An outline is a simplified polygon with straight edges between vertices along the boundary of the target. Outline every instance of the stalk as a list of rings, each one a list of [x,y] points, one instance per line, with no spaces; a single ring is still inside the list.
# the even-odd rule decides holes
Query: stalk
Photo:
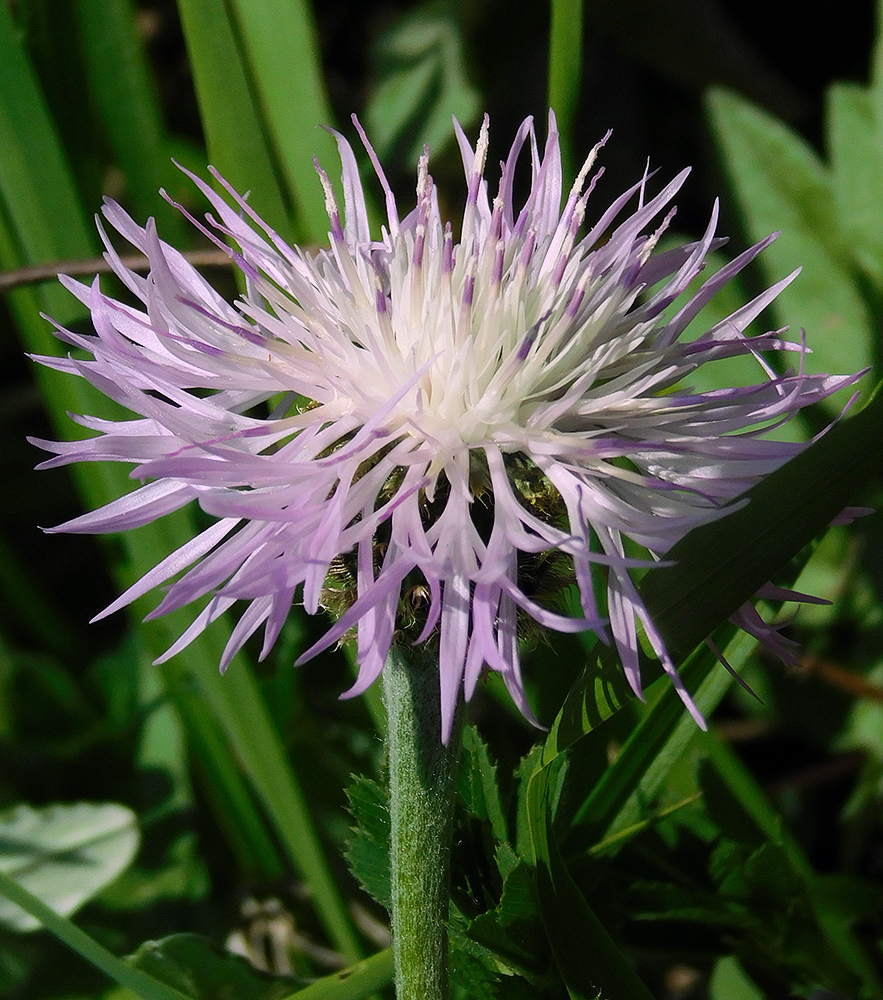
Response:
[[[392,926],[397,1000],[448,1000],[448,943],[447,926],[450,879],[450,855],[454,791],[460,734],[457,724],[448,746],[442,745],[438,665],[420,651],[392,648],[383,672],[384,694],[388,717],[387,739],[390,789]]]

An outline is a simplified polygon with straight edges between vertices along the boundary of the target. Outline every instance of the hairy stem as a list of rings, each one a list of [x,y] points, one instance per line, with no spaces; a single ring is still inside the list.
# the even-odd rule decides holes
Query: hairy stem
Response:
[[[450,875],[450,851],[455,775],[460,738],[457,725],[448,746],[442,745],[438,665],[419,651],[393,648],[384,669],[384,695],[388,716],[388,749],[390,789],[392,926],[397,1000],[448,1000],[448,948],[447,925]]]

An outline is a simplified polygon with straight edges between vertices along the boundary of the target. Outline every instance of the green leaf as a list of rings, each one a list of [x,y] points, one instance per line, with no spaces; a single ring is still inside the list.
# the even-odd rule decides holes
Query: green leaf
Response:
[[[68,919],[59,915],[39,899],[0,870],[0,894],[20,907],[66,945],[122,986],[129,989],[143,1000],[188,1000],[184,994],[132,968],[82,931]]]
[[[380,784],[363,777],[356,777],[347,789],[351,812],[356,823],[347,846],[346,859],[353,874],[369,894],[386,909],[391,909],[390,868],[390,824],[388,798],[386,791]]]
[[[156,941],[147,941],[127,960],[132,967],[196,1000],[281,1000],[297,992],[298,983],[291,977],[273,976],[255,969],[245,958],[226,951],[207,939],[194,934],[181,933]]]
[[[454,137],[452,115],[466,128],[476,120],[481,109],[481,99],[468,77],[456,7],[453,3],[430,0],[404,14],[378,38],[374,48],[377,82],[366,109],[369,136],[381,160],[414,164],[427,144],[433,154],[438,154]]]
[[[497,1000],[499,972],[488,967],[488,964],[459,944],[465,943],[459,934],[452,932],[450,936],[451,941],[450,968],[450,991],[452,1000]]]
[[[856,416],[838,423],[821,438],[745,494],[746,503],[726,517],[693,530],[665,555],[672,564],[648,570],[639,587],[650,615],[676,659],[683,657],[740,607],[841,512],[883,464],[883,396],[878,396]]]
[[[242,57],[237,28],[226,5],[212,0],[178,0],[178,9],[185,38],[210,160],[229,183],[240,193],[250,192],[249,202],[259,215],[286,239],[291,235],[290,211],[283,197],[279,179],[274,167],[275,157],[260,107],[253,92],[248,66]]]
[[[521,921],[535,921],[538,917],[538,910],[533,869],[525,863],[521,863],[509,872],[504,879],[502,895],[497,910],[499,921],[502,927],[508,927]]]
[[[285,999],[288,1000],[362,1000],[373,995],[379,990],[391,984],[393,979],[393,957],[391,948],[387,948],[338,972],[320,979]]]
[[[747,976],[741,967],[737,959],[730,956],[718,960],[715,964],[709,985],[709,1000],[764,1000],[764,995]]]
[[[320,126],[334,126],[334,119],[324,85],[317,31],[310,4],[305,0],[230,0],[235,15],[238,39],[247,58],[247,67],[261,105],[266,134],[278,156],[279,172],[287,185],[287,194],[294,206],[299,236],[306,240],[322,240],[329,227],[322,188],[313,165],[313,155],[317,157],[328,171],[337,160],[336,143]]]
[[[706,101],[712,129],[750,239],[756,241],[779,229],[783,235],[758,258],[766,279],[770,284],[802,266],[802,275],[781,293],[772,307],[778,326],[806,327],[813,352],[806,361],[810,372],[851,373],[866,367],[873,358],[873,330],[869,314],[855,281],[855,260],[847,233],[840,226],[829,172],[805,141],[779,121],[733,93],[715,89]]]
[[[827,137],[831,168],[831,184],[839,223],[856,259],[879,292],[883,290],[883,228],[880,224],[880,207],[883,202],[883,131],[881,127],[879,103],[872,92],[855,84],[837,83],[827,91]]]
[[[480,821],[489,823],[496,842],[508,841],[508,830],[498,782],[496,765],[492,762],[486,745],[482,740],[475,726],[467,725],[463,731],[462,753],[458,783],[458,792],[468,812]]]
[[[159,230],[167,241],[178,247],[188,225],[182,216],[158,195],[160,187],[178,188],[180,175],[171,162],[171,144],[166,134],[143,43],[137,28],[135,6],[132,0],[75,0],[79,32],[91,99],[99,114],[114,157],[125,178],[125,198],[138,222],[143,222],[149,214],[157,217]]]
[[[89,101],[85,99],[87,66],[79,43],[79,33],[74,2],[70,0],[23,0],[12,8],[21,31],[24,46],[39,83],[39,89],[57,129],[67,160],[81,196],[90,207],[100,203],[102,175],[101,151],[95,127],[94,110]]]
[[[293,989],[294,978],[269,975],[255,969],[243,958],[228,952],[206,939],[194,934],[181,933],[156,941],[145,942],[128,961],[132,974],[149,975],[177,998],[184,996],[191,1000],[364,1000],[391,984],[393,977],[393,958],[391,949],[386,949],[337,972]]]
[[[615,656],[599,648],[597,654],[590,658],[583,672],[571,689],[553,723],[542,750],[543,761],[548,762],[634,701],[634,695]]]
[[[798,899],[802,894],[803,886],[801,880],[788,863],[786,852],[778,845],[768,841],[751,854],[745,861],[743,872],[745,880],[756,897],[766,897],[772,905],[781,908],[785,902]]]
[[[685,712],[680,698],[667,677],[655,681],[647,693],[649,709],[628,737],[614,762],[597,778],[574,816],[573,824],[586,824],[589,837],[597,838],[614,836],[642,819],[640,803],[654,800],[670,770],[681,760],[700,731],[692,717]],[[733,678],[719,663],[710,649],[700,646],[682,667],[681,675],[701,712],[706,715],[712,712],[731,685]],[[735,670],[741,668],[757,643],[752,637],[739,633],[725,646],[724,655]]]
[[[852,976],[859,977],[868,996],[883,995],[883,981],[863,947],[837,910],[831,908],[825,889],[799,845],[734,752],[715,733],[707,732],[699,737],[702,748],[735,799],[762,832],[767,841],[779,851],[780,867],[787,869],[787,877],[799,880],[805,888],[808,910],[828,946],[829,955],[821,956],[833,975],[839,973],[844,983]]]
[[[35,75],[17,36],[9,5],[0,3],[0,199],[20,255],[29,263],[47,262],[89,255],[94,252],[97,238],[87,223],[57,132],[49,114]],[[45,303],[62,322],[82,311],[56,283],[49,292]],[[3,260],[6,266],[15,266],[15,262]]]
[[[607,1000],[651,1000],[651,995],[588,905],[562,860],[551,826],[548,802],[550,768],[546,766],[537,770],[528,788],[528,814],[536,862],[538,894],[548,938],[571,1000],[596,1000],[600,996]]]
[[[133,860],[139,844],[139,835],[136,816],[127,808],[114,804],[81,803],[53,805],[37,809],[27,805],[19,805],[0,814],[0,870],[61,915],[66,916],[73,913],[121,873]],[[9,902],[0,901],[0,922],[18,931],[33,931],[41,926],[40,921]]]
[[[515,921],[504,927],[500,910],[496,909],[480,914],[470,921],[461,943],[463,948],[476,955],[488,968],[499,971],[504,969],[508,975],[516,974],[530,982],[536,982],[547,971],[549,963],[548,945],[538,913],[534,919]]]

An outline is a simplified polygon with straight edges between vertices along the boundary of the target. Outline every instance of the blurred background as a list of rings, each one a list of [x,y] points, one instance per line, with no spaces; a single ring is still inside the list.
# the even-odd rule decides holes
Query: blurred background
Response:
[[[334,124],[353,140],[350,114],[360,116],[403,206],[412,198],[416,158],[427,141],[441,200],[454,219],[463,197],[462,167],[450,122],[453,113],[473,137],[486,110],[491,118],[491,163],[503,157],[522,118],[533,114],[542,137],[549,101],[549,6],[496,0],[401,2],[324,0],[296,50],[273,45],[273,12],[298,5],[190,0],[3,0],[0,35],[0,257],[5,282],[0,322],[0,810],[81,801],[123,803],[141,817],[141,847],[135,862],[81,911],[80,923],[118,954],[133,952],[141,941],[185,930],[238,944],[272,971],[322,972],[329,952],[347,953],[311,902],[297,869],[299,831],[283,834],[286,787],[304,792],[315,829],[362,943],[384,944],[383,910],[360,890],[339,856],[351,824],[343,791],[351,774],[380,774],[378,698],[340,703],[350,670],[346,656],[328,654],[294,672],[289,664],[324,624],[293,616],[280,644],[264,664],[238,663],[225,690],[210,678],[222,638],[193,651],[204,665],[148,666],[187,620],[138,630],[126,614],[87,624],[124,586],[169,551],[183,523],[161,537],[140,530],[127,540],[40,533],[126,488],[125,472],[98,483],[94,470],[33,471],[41,455],[24,438],[75,436],[64,410],[101,406],[34,365],[24,352],[62,353],[40,311],[86,331],[89,321],[65,292],[26,269],[99,257],[91,220],[105,194],[119,200],[139,222],[155,214],[162,234],[181,250],[205,250],[199,235],[155,193],[162,186],[197,215],[205,209],[171,158],[202,174],[210,161],[287,237],[314,244],[324,238],[320,185],[311,177],[313,153],[335,174],[333,143],[312,124]],[[572,169],[610,128],[595,205],[604,205],[651,167],[663,181],[692,165],[672,229],[688,238],[701,236],[716,196],[722,198],[723,261],[775,228],[784,236],[733,293],[748,294],[804,263],[805,274],[766,317],[766,326],[806,327],[820,367],[849,372],[877,362],[883,287],[883,107],[877,72],[879,30],[872,0],[823,5],[755,0],[603,0],[583,6],[581,65],[565,118]],[[834,603],[802,611],[788,628],[806,651],[800,671],[786,671],[755,656],[742,672],[759,698],[730,692],[716,714],[718,729],[775,805],[819,875],[839,879],[841,919],[880,939],[879,887],[883,874],[883,638],[881,517],[874,515],[826,535],[797,586]],[[716,963],[751,949],[752,933],[667,922],[655,937],[633,911],[613,914],[660,996],[730,999],[790,995],[810,960],[798,949],[778,974],[774,955],[761,958],[750,982]],[[48,937],[0,927],[0,999],[125,996]],[[492,690],[473,709],[501,771],[511,770],[537,737],[497,704]],[[549,723],[582,665],[561,642],[557,666],[545,646],[531,651],[527,667],[545,678],[532,699]],[[235,296],[233,277],[222,265],[208,270],[216,286]],[[287,80],[302,123],[283,121]],[[806,437],[831,418],[817,413],[800,432]],[[859,501],[877,503],[879,481]]]

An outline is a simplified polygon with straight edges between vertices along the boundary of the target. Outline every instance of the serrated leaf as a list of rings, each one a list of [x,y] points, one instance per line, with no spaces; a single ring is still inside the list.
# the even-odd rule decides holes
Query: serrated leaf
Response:
[[[272,976],[256,969],[242,957],[226,951],[209,940],[194,934],[182,933],[159,940],[146,942],[127,960],[132,967],[196,1000],[282,1000],[296,992],[299,985],[306,985],[291,977]]]
[[[500,923],[504,928],[521,921],[536,921],[539,915],[535,889],[534,872],[532,868],[523,862],[510,872],[504,881],[501,898],[497,908]]]
[[[504,881],[523,861],[512,848],[506,842],[497,844],[494,854],[497,867],[501,877]]]
[[[390,822],[387,792],[380,784],[363,777],[356,777],[346,791],[355,823],[345,856],[351,871],[362,886],[375,900],[387,909],[391,909],[390,866]]]
[[[806,914],[817,926],[826,944],[826,954],[817,956],[828,972],[849,993],[855,989],[855,981],[860,979],[868,996],[883,995],[883,986],[878,971],[866,952],[864,944],[853,934],[852,929],[839,915],[831,911],[818,891],[818,878],[805,855],[734,752],[712,732],[701,733],[700,744],[729,789],[761,829],[766,840],[782,851],[783,865],[806,886]],[[750,881],[743,865],[739,870],[746,885]]]
[[[461,947],[457,947],[459,935],[451,935],[450,974],[450,990],[452,1000],[494,1000],[498,997],[497,984],[499,977],[485,962]]]
[[[873,359],[873,330],[868,310],[856,285],[854,259],[848,237],[840,227],[829,173],[807,143],[787,126],[736,94],[714,89],[707,102],[712,129],[749,235],[754,242],[779,229],[782,234],[758,259],[767,282],[772,283],[799,267],[802,275],[780,294],[772,307],[778,325],[807,329],[813,353],[806,361],[810,372],[849,373],[863,369]]]
[[[475,947],[481,950],[489,963],[532,980],[548,965],[547,943],[540,923],[528,925],[529,933],[521,933],[523,927],[503,928],[495,911],[488,911],[473,919],[468,928],[468,937]]]
[[[0,814],[0,870],[59,914],[67,917],[99,892],[123,871],[133,860],[139,844],[139,834],[136,815],[123,805],[82,803],[45,806],[39,809],[22,804]],[[42,926],[38,920],[4,898],[0,903],[0,923],[19,931],[34,931]]]
[[[495,840],[501,842],[508,840],[508,831],[498,781],[496,765],[492,761],[487,747],[479,735],[475,726],[464,726],[458,791],[466,810],[480,821],[489,823]]]

